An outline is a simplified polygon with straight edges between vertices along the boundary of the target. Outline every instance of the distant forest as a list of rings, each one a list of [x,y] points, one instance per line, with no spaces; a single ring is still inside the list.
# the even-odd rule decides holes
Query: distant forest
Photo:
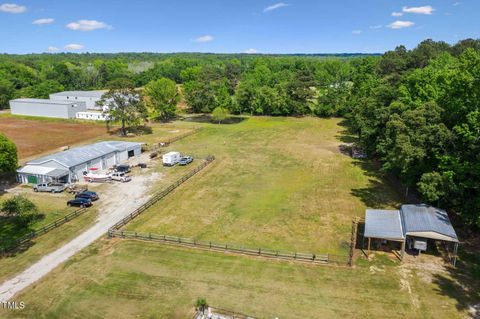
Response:
[[[178,84],[189,111],[207,113],[217,108],[225,109],[234,114],[293,116],[343,117],[349,130],[358,136],[359,144],[364,147],[370,157],[378,159],[382,164],[382,169],[399,177],[405,185],[417,190],[426,202],[451,210],[467,225],[480,227],[480,40],[467,39],[454,44],[426,40],[410,51],[402,45],[381,55],[344,54],[338,55],[307,54],[289,55],[203,54],[197,53],[157,54],[153,53],[0,55],[0,108],[7,108],[9,99],[20,97],[47,98],[49,93],[65,90],[107,89],[125,83],[138,88],[158,79],[167,78]]]

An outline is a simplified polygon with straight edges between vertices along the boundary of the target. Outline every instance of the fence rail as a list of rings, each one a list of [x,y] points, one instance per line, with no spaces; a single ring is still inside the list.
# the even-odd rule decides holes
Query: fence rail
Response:
[[[186,238],[173,236],[148,233],[144,233],[132,231],[118,230],[110,229],[108,233],[109,237],[115,237],[127,239],[133,239],[160,243],[179,246],[194,247],[204,249],[219,251],[242,254],[246,255],[264,257],[306,262],[317,264],[333,264],[346,265],[348,261],[348,257],[344,256],[328,254],[318,254],[282,251],[262,248],[250,248],[235,244],[218,243],[210,241],[204,241],[191,238]]]
[[[150,144],[145,148],[145,150],[150,151],[157,151],[164,147],[168,146],[172,143],[199,132],[202,128],[196,128],[184,133],[167,139],[158,143]]]
[[[117,230],[129,223],[132,220],[149,208],[155,204],[161,199],[170,193],[175,189],[208,165],[215,160],[215,156],[208,156],[203,163],[198,166],[183,176],[178,180],[165,189],[160,192],[156,194],[149,200],[120,221],[110,228],[112,230]]]
[[[65,216],[54,221],[53,222],[33,231],[26,234],[18,239],[11,245],[8,247],[0,249],[0,255],[4,255],[10,252],[27,243],[34,238],[45,234],[52,230],[81,215],[88,210],[85,208],[80,208],[70,213]]]

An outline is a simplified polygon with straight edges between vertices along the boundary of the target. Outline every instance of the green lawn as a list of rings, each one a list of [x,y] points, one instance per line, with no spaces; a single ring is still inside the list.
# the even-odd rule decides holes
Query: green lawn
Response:
[[[90,208],[86,213],[39,237],[33,240],[31,246],[26,250],[18,252],[13,256],[0,258],[0,280],[3,281],[22,271],[48,253],[54,250],[77,236],[82,231],[92,224],[98,214],[95,208]],[[30,230],[38,229],[62,217],[75,210],[66,206],[66,202],[73,196],[65,193],[58,194],[42,193],[35,193],[32,191],[26,194],[27,198],[36,204],[42,214],[44,214],[44,218],[34,223],[30,226]],[[20,237],[29,231],[28,229],[15,232],[3,219],[0,223],[1,231],[0,239],[4,242],[11,242],[15,239]],[[13,195],[8,193],[0,196],[0,203]]]
[[[399,204],[398,195],[363,163],[354,161],[339,151],[340,140],[350,138],[344,135],[339,119],[296,118],[281,118],[253,117],[237,124],[199,124],[205,129],[174,144],[164,151],[175,150],[201,158],[212,153],[217,159],[212,165],[127,226],[128,230],[172,235],[221,242],[242,244],[246,246],[319,253],[335,253],[344,254],[348,245],[352,216],[363,216],[365,208],[370,205],[376,207],[391,207]],[[188,169],[183,167],[165,168],[158,168],[165,176],[156,189],[160,189],[184,173]],[[179,128],[193,123],[176,123]]]
[[[352,269],[298,264],[281,261],[267,261],[259,259],[140,242],[103,239],[86,249],[52,272],[40,282],[14,298],[26,302],[25,310],[0,312],[1,317],[16,317],[25,318],[36,317],[49,318],[158,318],[190,318],[193,313],[193,306],[197,297],[205,297],[211,305],[248,314],[262,318],[461,318],[465,313],[457,310],[457,300],[438,290],[437,284],[421,281],[413,271],[407,279],[411,288],[405,290],[396,263],[381,260],[375,265],[381,271],[371,272],[369,262]]]

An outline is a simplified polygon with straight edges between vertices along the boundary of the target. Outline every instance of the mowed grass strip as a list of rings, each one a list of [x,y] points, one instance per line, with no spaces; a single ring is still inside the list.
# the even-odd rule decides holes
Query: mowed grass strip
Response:
[[[363,216],[367,204],[375,206],[375,199],[379,198],[378,205],[385,207],[392,207],[399,204],[397,193],[364,165],[339,152],[340,139],[345,137],[339,119],[252,117],[237,124],[221,125],[203,124],[204,129],[198,133],[173,144],[165,151],[172,150],[201,157],[211,154],[216,155],[216,161],[206,169],[126,226],[126,230],[195,238],[203,240],[238,244],[253,248],[258,247],[301,252],[346,254],[350,234],[351,221],[354,216]],[[189,168],[158,168],[166,176],[157,188],[167,187],[166,181],[173,181]],[[176,123],[180,126],[188,123]]]
[[[211,305],[253,315],[259,318],[461,318],[451,299],[437,293],[433,284],[423,284],[421,292],[413,291],[420,305],[415,306],[410,292],[402,288],[399,276],[394,266],[388,265],[383,272],[371,272],[368,267],[345,268],[309,266],[281,261],[266,261],[250,257],[243,257],[176,247],[169,247],[141,242],[103,239],[81,252],[36,284],[14,299],[26,302],[25,310],[10,311],[0,310],[1,317],[32,318],[41,314],[45,318],[154,318],[188,318],[192,316],[194,303],[197,297],[205,297]],[[431,299],[443,305],[441,312],[429,306]]]

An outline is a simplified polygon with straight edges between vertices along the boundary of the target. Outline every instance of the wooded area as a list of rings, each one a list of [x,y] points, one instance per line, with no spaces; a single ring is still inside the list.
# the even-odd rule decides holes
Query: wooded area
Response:
[[[426,202],[451,210],[466,224],[480,226],[480,111],[480,40],[466,39],[452,46],[444,42],[424,41],[411,51],[402,46],[381,56],[245,55],[124,53],[120,54],[76,54],[0,55],[0,108],[8,108],[8,100],[15,97],[28,97],[45,98],[49,93],[65,90],[83,90],[146,86],[147,104],[155,118],[166,119],[173,114],[172,105],[179,99],[172,82],[178,85],[190,112],[215,112],[219,123],[227,110],[234,114],[289,116],[305,115],[345,117],[349,130],[356,134],[370,157],[380,159],[384,171],[397,175],[405,185],[418,191]]]

